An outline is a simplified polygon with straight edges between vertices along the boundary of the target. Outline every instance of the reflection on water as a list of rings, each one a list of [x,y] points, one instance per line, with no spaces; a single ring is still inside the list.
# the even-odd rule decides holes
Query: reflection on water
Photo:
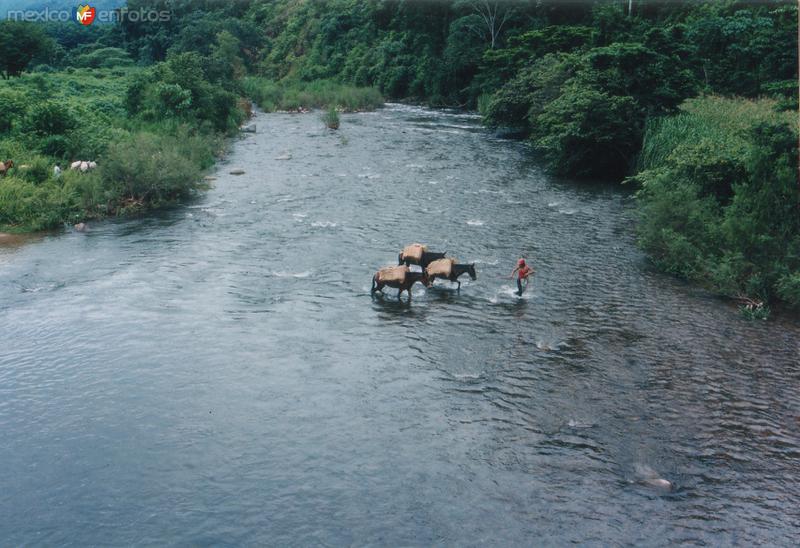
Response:
[[[0,310],[4,343],[0,348],[0,459],[5,471],[0,497],[0,536],[9,544],[319,544],[547,544],[792,544],[800,527],[798,487],[800,447],[800,325],[787,317],[764,323],[745,322],[729,305],[649,270],[633,242],[628,195],[617,187],[551,180],[532,163],[524,145],[496,139],[479,127],[474,116],[395,105],[372,113],[343,115],[339,134],[325,130],[316,115],[259,115],[257,133],[238,141],[210,191],[199,201],[152,217],[94,224],[87,233],[70,232],[0,252]],[[463,277],[460,293],[448,281],[415,290],[412,303],[388,288],[384,297],[370,298],[371,275],[413,240],[477,265],[478,280]],[[521,299],[508,276],[518,256],[527,256],[538,273]],[[245,175],[227,176],[230,166],[243,166]]]

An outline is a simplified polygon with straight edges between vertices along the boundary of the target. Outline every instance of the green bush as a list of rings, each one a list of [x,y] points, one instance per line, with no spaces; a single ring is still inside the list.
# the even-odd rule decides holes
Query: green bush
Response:
[[[139,116],[148,120],[159,120],[165,117],[173,117],[182,121],[211,125],[215,131],[228,131],[237,127],[244,120],[244,114],[237,106],[237,95],[220,87],[221,83],[210,81],[206,72],[204,59],[196,53],[181,53],[139,75],[131,82],[126,94],[126,105],[128,113],[132,116]]]
[[[779,298],[795,306],[800,306],[800,270],[799,270],[791,274],[787,274],[781,277],[776,284],[777,294]]]
[[[133,61],[128,52],[120,48],[112,47],[101,47],[90,52],[79,55],[74,59],[74,65],[78,67],[91,68],[111,68],[121,66],[129,66],[133,65]]]
[[[67,193],[75,198],[76,211],[69,222],[77,222],[88,217],[102,216],[111,212],[117,197],[111,189],[107,188],[102,179],[100,171],[96,169],[85,173],[74,170],[65,170],[61,176],[61,182]]]
[[[0,180],[0,225],[6,229],[23,228],[27,230],[39,230],[55,227],[76,210],[75,196],[69,190],[62,187],[53,181],[40,185],[15,177],[9,176]]]
[[[26,158],[24,164],[18,165],[14,175],[28,182],[35,184],[41,184],[50,180],[53,174],[53,164],[48,157],[36,156]],[[23,165],[27,167],[22,168]]]
[[[54,101],[46,101],[32,106],[24,122],[24,130],[28,131],[40,136],[63,135],[75,128],[78,124],[77,120],[68,107]]]
[[[339,128],[340,124],[340,119],[337,111],[335,107],[331,107],[323,114],[322,119],[327,128],[335,130]]]
[[[639,242],[656,264],[666,271],[707,285],[719,292],[731,296],[746,295],[758,300],[780,299],[794,305],[799,305],[797,275],[800,270],[800,195],[797,182],[797,124],[791,114],[777,111],[775,100],[754,101],[706,97],[690,100],[681,107],[682,114],[648,125],[640,166],[647,167],[633,179],[641,186],[637,196],[640,216]]]
[[[24,94],[10,89],[0,89],[0,133],[8,132],[21,120],[25,117],[28,102]]]
[[[214,142],[211,138],[185,133],[176,136],[139,132],[126,139],[111,143],[100,167],[103,184],[124,204],[159,206],[186,196],[196,189],[202,169],[212,163]]]
[[[610,95],[602,91],[571,84],[565,88],[557,98],[545,105],[541,113],[535,116],[531,136],[533,143],[543,154],[549,165],[555,172],[582,177],[599,177],[612,179],[624,176],[630,168],[630,163],[640,145],[641,134],[640,111],[633,97]]]

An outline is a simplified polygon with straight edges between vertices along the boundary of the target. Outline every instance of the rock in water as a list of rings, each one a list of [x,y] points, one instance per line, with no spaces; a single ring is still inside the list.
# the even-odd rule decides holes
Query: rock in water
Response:
[[[86,231],[88,227],[85,223],[81,222],[74,225],[74,229],[79,232],[84,232]]]
[[[644,480],[644,483],[649,486],[654,488],[663,490],[667,491],[671,490],[672,486],[671,482],[663,478],[653,478]]]
[[[256,133],[256,124],[253,123],[242,126],[240,130],[243,132],[250,133]]]
[[[292,158],[291,154],[287,153],[284,154],[275,158],[275,160],[289,160]]]
[[[244,169],[240,168],[232,168],[229,172],[230,174],[235,175],[240,175],[245,173]]]
[[[205,176],[204,179],[206,181],[214,181],[218,178],[214,176]]]
[[[642,464],[637,464],[634,466],[635,474],[641,483],[650,487],[666,491],[670,491],[672,488],[672,483],[664,478],[660,477],[658,473],[649,466]]]

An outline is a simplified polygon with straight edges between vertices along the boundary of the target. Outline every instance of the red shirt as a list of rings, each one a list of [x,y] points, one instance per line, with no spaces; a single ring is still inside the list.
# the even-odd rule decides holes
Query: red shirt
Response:
[[[525,278],[533,271],[526,265],[518,268],[518,276],[520,280]]]

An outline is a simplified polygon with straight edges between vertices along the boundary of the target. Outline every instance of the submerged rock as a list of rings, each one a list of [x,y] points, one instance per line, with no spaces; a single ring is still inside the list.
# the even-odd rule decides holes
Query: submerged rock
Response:
[[[663,478],[652,478],[650,479],[645,479],[644,484],[654,488],[667,491],[671,490],[672,486],[671,482]]]
[[[671,482],[659,476],[659,474],[649,466],[642,464],[636,464],[634,467],[635,474],[639,482],[649,487],[665,491],[670,491],[673,486]]]

